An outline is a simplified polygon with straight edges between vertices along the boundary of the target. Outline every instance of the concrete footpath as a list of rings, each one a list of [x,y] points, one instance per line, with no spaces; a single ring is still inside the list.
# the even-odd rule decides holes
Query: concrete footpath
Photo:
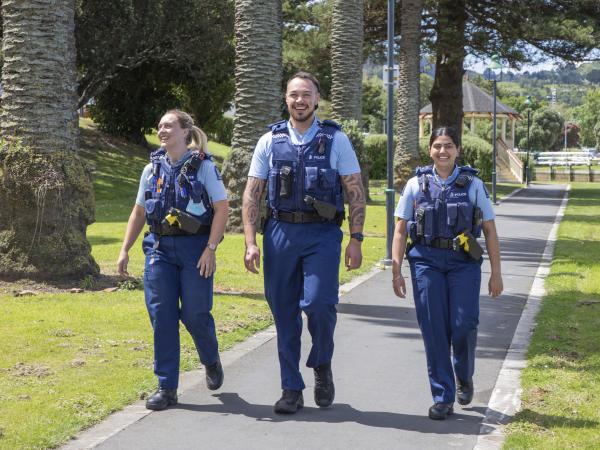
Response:
[[[206,390],[201,370],[185,376],[178,405],[165,411],[147,414],[141,401],[71,441],[65,448],[135,449],[193,449],[197,448],[228,449],[372,449],[431,449],[450,448],[473,449],[477,443],[488,403],[529,293],[566,188],[561,185],[536,185],[520,192],[496,207],[498,232],[501,240],[504,294],[494,301],[487,296],[488,262],[484,262],[481,294],[480,321],[476,369],[474,380],[476,392],[473,403],[465,408],[455,404],[455,414],[445,421],[433,421],[427,418],[427,411],[432,402],[428,384],[424,351],[410,290],[406,300],[395,298],[391,286],[391,272],[385,271],[376,274],[344,295],[340,301],[333,370],[336,387],[336,398],[333,408],[322,410],[315,406],[312,393],[314,382],[312,371],[304,366],[309,346],[308,331],[303,336],[302,371],[307,387],[304,392],[305,408],[293,416],[274,415],[272,406],[281,394],[275,338],[272,330],[267,330],[240,347],[224,354],[225,383],[217,393]]]

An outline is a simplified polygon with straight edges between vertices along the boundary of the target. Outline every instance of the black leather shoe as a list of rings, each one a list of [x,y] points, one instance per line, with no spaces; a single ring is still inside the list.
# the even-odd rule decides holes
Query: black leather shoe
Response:
[[[315,379],[314,395],[315,403],[320,407],[325,408],[331,406],[335,396],[335,390],[331,368],[331,364],[327,363],[319,366],[314,369]]]
[[[206,384],[209,390],[217,390],[222,386],[224,378],[224,374],[222,366],[220,360],[217,360],[217,362],[209,366],[205,366],[206,378]]]
[[[449,415],[453,414],[453,403],[436,403],[430,407],[428,415],[430,419],[437,420],[445,420]]]
[[[275,403],[274,408],[274,412],[280,414],[294,414],[304,406],[303,396],[302,391],[287,390],[283,390],[281,398]]]
[[[460,405],[466,405],[470,404],[473,398],[474,390],[473,381],[471,380],[464,382],[457,379],[457,400]]]
[[[146,402],[146,408],[148,409],[157,411],[166,409],[169,406],[177,404],[178,399],[177,396],[177,389],[163,389],[159,388],[156,392],[149,397]]]

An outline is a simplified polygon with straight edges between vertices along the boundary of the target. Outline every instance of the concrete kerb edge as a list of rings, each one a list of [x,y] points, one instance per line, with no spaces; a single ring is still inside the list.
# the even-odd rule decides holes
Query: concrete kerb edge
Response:
[[[564,215],[571,186],[568,185],[547,240],[545,248],[526,303],[492,393],[474,450],[485,450],[500,449],[505,441],[504,427],[520,408],[522,390],[520,386],[520,378],[521,372],[526,366],[526,354],[535,324],[535,319],[540,308],[542,299],[545,294],[544,282],[549,273],[555,246],[559,225]]]
[[[522,191],[526,187],[521,187],[514,190],[509,194],[505,197],[498,201],[497,204],[499,205],[503,202],[509,200],[509,199],[517,194]]]
[[[82,431],[60,448],[62,450],[76,450],[93,449],[111,437],[145,417],[153,412],[145,408],[145,400],[140,400],[110,415],[106,419],[94,426]],[[224,369],[245,355],[267,343],[276,336],[275,326],[273,325],[268,328],[251,336],[244,341],[221,353],[221,361]],[[178,393],[181,394],[193,388],[204,381],[203,369],[198,369],[181,374]],[[356,278],[340,286],[339,291],[341,297],[383,270],[375,266],[371,271]]]

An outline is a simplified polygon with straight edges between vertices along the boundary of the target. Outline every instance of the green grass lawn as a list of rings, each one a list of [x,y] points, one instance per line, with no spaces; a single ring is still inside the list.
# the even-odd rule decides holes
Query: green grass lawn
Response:
[[[528,353],[528,364],[522,375],[522,410],[507,427],[508,437],[503,448],[512,449],[600,449],[600,185],[577,183],[572,185],[567,210],[559,229],[558,238],[550,274],[546,281],[546,292]]]

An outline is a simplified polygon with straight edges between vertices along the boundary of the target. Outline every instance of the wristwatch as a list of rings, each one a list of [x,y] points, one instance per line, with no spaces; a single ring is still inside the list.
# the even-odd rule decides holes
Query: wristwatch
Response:
[[[207,248],[213,251],[214,252],[216,251],[218,244],[210,243],[211,242],[207,243]]]
[[[356,233],[352,233],[351,232],[350,237],[355,239],[360,242],[363,242],[364,238],[364,236],[362,233],[358,232]]]

